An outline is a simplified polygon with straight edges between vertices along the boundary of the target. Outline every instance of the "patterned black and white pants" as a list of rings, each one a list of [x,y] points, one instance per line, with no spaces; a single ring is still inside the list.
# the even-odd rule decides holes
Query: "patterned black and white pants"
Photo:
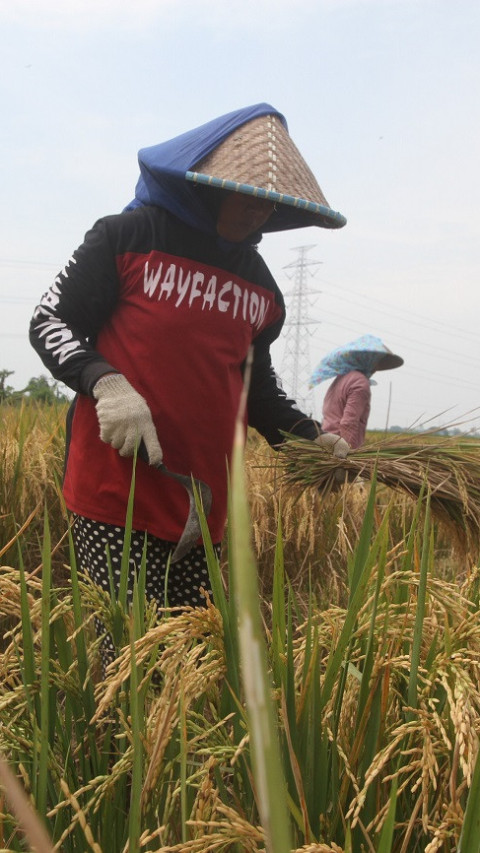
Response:
[[[155,601],[159,607],[197,606],[205,606],[205,597],[200,590],[205,590],[212,599],[212,593],[205,554],[203,546],[196,546],[184,557],[170,565],[166,579],[167,562],[174,545],[144,532],[132,530],[129,561],[130,567],[128,597],[131,602],[134,576],[139,574],[144,546],[146,540],[146,596],[148,601]],[[119,591],[121,564],[125,528],[96,521],[76,515],[72,532],[79,569],[87,574],[94,583],[104,590],[110,592],[110,584],[107,553],[107,545],[111,564],[115,592]],[[102,640],[101,651],[103,670],[115,658],[115,650],[111,636],[107,633]],[[98,637],[105,633],[105,629],[99,619],[94,619]],[[220,545],[214,545],[216,553],[220,555]]]

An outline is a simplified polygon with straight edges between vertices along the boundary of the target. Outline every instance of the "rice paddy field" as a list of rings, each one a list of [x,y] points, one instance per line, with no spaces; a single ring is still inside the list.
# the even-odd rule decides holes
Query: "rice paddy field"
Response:
[[[220,562],[216,558],[203,523],[213,596],[204,608],[157,612],[146,603],[141,569],[130,607],[122,591],[114,601],[89,583],[76,565],[61,495],[65,407],[0,406],[0,850],[196,853],[211,851],[287,853],[419,853],[480,851],[480,701],[479,536],[480,446],[478,440],[370,436],[368,445],[337,465],[308,443],[292,441],[276,454],[256,434],[236,435],[228,527]],[[103,678],[93,620],[97,615],[111,632],[118,656]]]

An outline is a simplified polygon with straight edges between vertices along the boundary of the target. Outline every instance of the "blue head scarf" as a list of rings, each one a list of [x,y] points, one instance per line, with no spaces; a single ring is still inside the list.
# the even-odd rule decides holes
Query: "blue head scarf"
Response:
[[[351,342],[340,346],[333,350],[324,357],[314,371],[310,379],[309,386],[311,388],[328,379],[348,373],[355,370],[359,371],[369,378],[383,360],[385,368],[399,366],[404,362],[399,356],[393,355],[378,337],[366,334]]]

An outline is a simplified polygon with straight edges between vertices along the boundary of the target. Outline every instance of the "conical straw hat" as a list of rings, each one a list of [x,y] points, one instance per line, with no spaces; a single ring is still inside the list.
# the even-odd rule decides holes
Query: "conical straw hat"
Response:
[[[267,230],[280,230],[286,227],[299,227],[307,225],[318,225],[329,228],[339,228],[346,224],[346,218],[331,208],[313,174],[278,117],[271,115],[265,115],[246,122],[234,131],[209,154],[195,165],[194,169],[186,173],[186,179],[193,182],[269,199],[278,205]],[[286,217],[291,224],[285,224]],[[287,211],[282,205],[289,206]]]

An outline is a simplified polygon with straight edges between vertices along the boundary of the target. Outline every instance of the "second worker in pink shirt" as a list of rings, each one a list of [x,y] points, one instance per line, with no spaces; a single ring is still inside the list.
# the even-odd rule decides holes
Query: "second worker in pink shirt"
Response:
[[[352,342],[338,347],[323,358],[311,377],[310,383],[312,387],[328,379],[336,377],[324,397],[322,429],[340,435],[354,450],[364,443],[371,402],[371,376],[375,371],[395,368],[403,365],[403,359],[389,350],[380,339],[372,335],[364,335]]]

